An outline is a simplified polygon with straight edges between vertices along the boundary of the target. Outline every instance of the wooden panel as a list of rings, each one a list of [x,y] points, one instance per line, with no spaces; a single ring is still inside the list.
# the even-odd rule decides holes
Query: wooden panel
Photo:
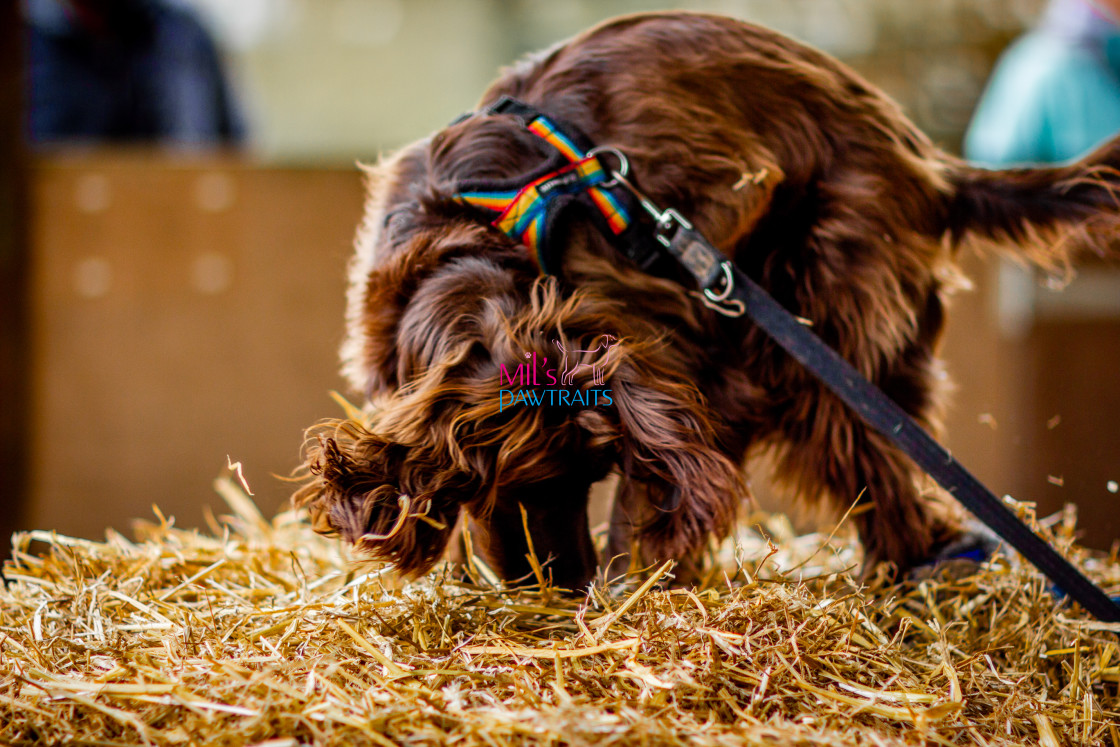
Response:
[[[997,324],[996,301],[998,268],[996,258],[964,257],[964,269],[974,285],[973,289],[960,291],[952,297],[943,354],[954,387],[947,415],[947,445],[957,459],[998,495],[1011,494],[1017,497],[1024,486],[1020,468],[1025,423],[1024,405],[1030,385],[1024,363],[1027,353],[1022,341],[1005,339]]]
[[[1113,299],[1094,297],[1093,283],[1073,284],[1062,297],[1053,295],[1029,278],[1028,318],[1017,336],[1007,337],[999,331],[995,311],[997,286],[994,259],[983,266],[975,260],[969,262],[970,274],[977,279],[977,291],[958,296],[951,315],[946,356],[958,387],[949,421],[949,445],[954,454],[998,495],[1009,494],[1021,501],[1035,502],[1042,517],[1060,510],[1067,501],[1078,505],[1084,543],[1105,550],[1120,536],[1120,495],[1109,490],[1110,483],[1120,482],[1120,323],[1109,318],[1083,319],[1068,309],[1098,312]],[[1083,273],[1092,280],[1094,272],[1113,272],[1090,264]]]
[[[343,386],[337,371],[337,347],[341,339],[345,264],[360,211],[361,185],[358,172],[252,168],[233,159],[172,157],[149,154],[60,155],[42,160],[33,168],[33,315],[34,371],[32,461],[33,525],[86,536],[100,536],[107,525],[126,529],[133,517],[150,517],[153,503],[187,527],[201,524],[203,503],[224,508],[210,486],[230,457],[242,462],[262,508],[273,511],[291,491],[272,475],[286,475],[297,464],[303,428],[338,411],[327,391]]]
[[[1079,505],[1079,525],[1087,545],[1107,549],[1120,538],[1120,320],[1099,319],[1095,320],[1039,320],[1031,338],[1032,363],[1036,381],[1027,454],[1021,465],[1042,513],[1058,511],[1067,501]]]

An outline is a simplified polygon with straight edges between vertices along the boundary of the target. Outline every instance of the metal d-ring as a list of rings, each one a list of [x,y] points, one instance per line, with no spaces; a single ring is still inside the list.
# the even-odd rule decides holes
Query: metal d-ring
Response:
[[[724,287],[719,293],[715,293],[709,288],[704,288],[700,297],[706,306],[728,317],[735,318],[742,316],[745,312],[745,304],[739,299],[730,297],[734,289],[734,284],[731,261],[724,261],[720,264],[724,277]]]
[[[724,286],[722,290],[718,294],[713,292],[710,288],[704,288],[703,293],[709,300],[719,303],[728,299],[734,288],[731,261],[723,261],[720,265],[723,272]]]
[[[615,157],[618,161],[618,169],[608,169],[608,173],[611,174],[611,179],[597,186],[601,188],[611,188],[618,185],[620,181],[624,181],[629,171],[629,162],[625,154],[616,148],[609,146],[602,146],[593,148],[586,153],[587,157],[594,157],[598,158],[602,155],[610,155]]]

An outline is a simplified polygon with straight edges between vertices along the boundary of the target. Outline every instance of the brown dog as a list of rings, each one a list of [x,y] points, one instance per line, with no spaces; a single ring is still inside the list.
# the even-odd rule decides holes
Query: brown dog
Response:
[[[922,492],[917,469],[746,320],[727,319],[701,303],[683,271],[649,275],[628,262],[590,222],[568,222],[557,274],[543,278],[529,251],[487,223],[491,217],[452,198],[464,181],[528,175],[548,156],[548,146],[510,115],[477,113],[403,150],[371,170],[368,210],[352,267],[344,372],[373,405],[370,423],[339,422],[314,430],[306,456],[310,479],[294,499],[310,508],[317,529],[335,533],[411,575],[425,571],[442,556],[462,511],[473,531],[475,549],[507,580],[528,575],[526,529],[556,583],[576,588],[593,577],[597,562],[586,518],[589,486],[615,469],[621,477],[611,520],[609,555],[639,550],[641,559],[684,558],[729,530],[746,490],[741,467],[748,453],[770,450],[781,478],[807,500],[867,504],[855,519],[866,554],[865,569],[886,560],[902,571],[931,558],[962,533],[956,509]],[[621,18],[513,67],[484,94],[483,105],[508,94],[581,129],[600,145],[615,147],[629,156],[633,181],[659,205],[676,207],[716,246],[924,425],[937,432],[946,383],[937,352],[959,247],[968,242],[1000,244],[1051,270],[1082,250],[1107,251],[1120,226],[1114,198],[1120,145],[1113,142],[1074,166],[993,172],[973,168],[933,146],[887,98],[838,62],[779,35],[726,17],[671,13]]]

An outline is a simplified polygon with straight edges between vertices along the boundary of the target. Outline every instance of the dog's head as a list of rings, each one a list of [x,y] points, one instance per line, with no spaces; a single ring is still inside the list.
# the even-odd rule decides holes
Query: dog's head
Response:
[[[518,137],[518,129],[496,117],[463,123],[376,169],[365,231],[352,271],[345,359],[348,376],[371,400],[369,421],[327,424],[311,431],[305,458],[311,480],[296,494],[296,503],[310,506],[317,530],[337,533],[375,558],[392,561],[406,574],[424,573],[442,555],[461,513],[466,513],[476,551],[504,577],[511,580],[529,574],[528,540],[556,584],[575,588],[591,579],[597,566],[586,518],[589,486],[614,469],[653,488],[643,532],[655,554],[669,558],[697,547],[711,531],[724,531],[742,491],[736,468],[716,449],[716,431],[705,402],[662,321],[632,310],[634,297],[680,320],[681,327],[697,324],[690,299],[675,283],[654,280],[610,257],[612,250],[594,233],[573,228],[565,255],[566,282],[541,276],[525,249],[447,197],[457,177],[518,174],[536,143]]]

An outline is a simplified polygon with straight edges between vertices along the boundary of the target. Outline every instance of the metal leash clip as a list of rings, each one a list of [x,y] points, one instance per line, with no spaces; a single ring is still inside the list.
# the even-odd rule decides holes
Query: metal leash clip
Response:
[[[613,147],[598,147],[588,152],[588,156],[601,157],[608,154],[618,160],[618,169],[608,169],[612,178],[599,186],[607,188],[623,185],[655,221],[654,236],[696,279],[701,291],[696,294],[707,307],[725,316],[733,318],[742,316],[746,310],[742,301],[731,297],[735,288],[732,264],[701,235],[686,218],[673,208],[662,209],[628,180],[629,162],[625,154]]]

